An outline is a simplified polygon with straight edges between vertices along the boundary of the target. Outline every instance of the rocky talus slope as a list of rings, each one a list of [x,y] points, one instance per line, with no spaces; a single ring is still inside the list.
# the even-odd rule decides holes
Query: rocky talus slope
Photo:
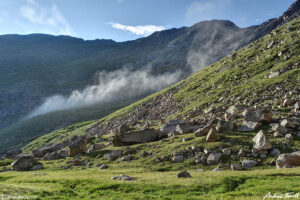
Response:
[[[65,132],[55,132],[37,139],[22,149],[26,152],[32,152],[32,155],[24,155],[21,150],[9,151],[4,157],[17,159],[13,166],[14,170],[34,170],[53,164],[53,160],[60,160],[56,165],[65,169],[80,166],[106,168],[112,163],[126,162],[130,165],[141,165],[153,170],[163,171],[167,170],[196,168],[211,169],[218,171],[226,169],[238,170],[254,168],[268,168],[276,165],[278,168],[300,166],[300,70],[299,66],[300,56],[300,19],[299,17],[258,40],[194,74],[188,78],[168,88],[120,110],[106,117],[91,125],[83,125]],[[131,179],[124,176],[115,179]],[[178,176],[189,176],[184,172]]]

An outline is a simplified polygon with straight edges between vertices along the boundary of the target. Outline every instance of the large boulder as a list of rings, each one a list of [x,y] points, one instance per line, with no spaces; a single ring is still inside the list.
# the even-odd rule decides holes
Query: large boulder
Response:
[[[69,156],[72,157],[80,153],[86,153],[87,149],[86,151],[87,139],[84,137],[86,136],[80,136],[79,138],[72,143],[69,147]]]
[[[154,141],[159,138],[159,131],[158,131],[154,129],[147,129],[149,128],[139,131],[134,131],[117,134],[114,137],[112,142],[114,146],[118,146],[129,145],[139,143],[145,143],[149,142]]]
[[[271,122],[273,118],[273,114],[271,110],[255,110],[257,111],[248,112],[245,116],[244,121],[258,122],[265,123],[269,123]]]
[[[29,154],[24,154],[26,155],[23,155],[16,160],[16,161],[11,164],[14,170],[17,171],[26,171],[31,170],[34,166],[39,165],[41,165],[41,163],[39,163],[33,155]]]
[[[260,122],[244,121],[243,120],[243,124],[238,128],[238,131],[243,132],[251,132],[255,130],[261,126],[262,126],[262,123]]]
[[[300,166],[300,151],[298,151],[293,153],[287,154],[280,154],[276,161],[276,164],[277,168],[289,168],[297,166]]]
[[[264,131],[260,130],[257,134],[253,139],[253,149],[259,150],[260,151],[264,151],[272,149],[272,145],[269,140]]]

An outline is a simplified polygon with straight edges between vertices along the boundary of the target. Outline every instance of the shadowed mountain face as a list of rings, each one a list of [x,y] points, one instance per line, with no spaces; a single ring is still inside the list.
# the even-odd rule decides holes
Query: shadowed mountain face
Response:
[[[177,81],[213,62],[265,35],[277,27],[299,16],[300,1],[297,0],[280,18],[270,20],[260,25],[241,29],[231,22],[223,20],[216,20],[200,22],[190,27],[183,27],[179,29],[172,29],[154,33],[150,36],[132,41],[118,43],[111,40],[103,40],[85,41],[81,39],[64,36],[56,36],[36,34],[22,36],[18,35],[6,35],[0,36],[0,129],[15,123],[45,101],[44,99],[55,94],[68,95],[76,89],[81,90],[88,85],[98,84],[98,73],[104,71],[110,72],[126,68],[133,71],[150,69],[150,74],[154,76],[169,73],[180,72],[180,76],[172,81]],[[153,88],[136,94],[131,99],[136,99],[155,90]],[[131,98],[126,96],[127,100]]]

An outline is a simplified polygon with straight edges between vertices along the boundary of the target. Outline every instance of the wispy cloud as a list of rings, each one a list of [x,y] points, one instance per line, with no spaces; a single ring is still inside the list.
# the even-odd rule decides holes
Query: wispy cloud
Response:
[[[122,3],[126,0],[117,0],[117,3]]]
[[[165,30],[167,28],[163,26],[148,25],[132,26],[125,25],[118,23],[109,23],[113,28],[118,29],[124,31],[126,31],[136,35],[140,35],[147,36],[153,33],[153,32]]]
[[[232,0],[204,0],[202,1],[195,1],[193,2],[187,7],[186,12],[186,16],[185,16],[187,20],[193,23],[205,20],[209,20],[219,18],[224,18],[225,13],[226,9],[231,3]]]
[[[33,25],[35,25],[36,32],[40,32],[40,30],[49,30],[50,33],[53,33],[63,35],[75,35],[75,34],[71,27],[65,18],[61,13],[56,5],[54,4],[53,3],[51,7],[44,7],[39,4],[34,0],[27,0],[27,4],[21,7],[20,9],[20,13],[23,18]]]
[[[100,72],[98,76],[98,84],[86,87],[83,91],[74,90],[69,96],[56,95],[48,97],[43,104],[42,104],[30,113],[26,118],[30,118],[39,115],[60,110],[64,110],[78,108],[98,104],[105,104],[111,102],[121,102],[124,100],[143,95],[160,90],[174,83],[180,79],[181,75],[181,71],[176,71],[176,72],[157,75],[153,75],[151,64],[149,64],[142,70],[135,71],[127,68],[125,68],[110,72]]]

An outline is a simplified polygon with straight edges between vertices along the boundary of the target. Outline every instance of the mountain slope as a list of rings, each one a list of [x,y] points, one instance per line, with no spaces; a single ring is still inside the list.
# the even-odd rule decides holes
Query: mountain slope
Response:
[[[166,89],[152,95],[131,105],[111,114],[95,123],[80,128],[70,135],[61,135],[57,132],[46,135],[32,142],[24,148],[26,151],[41,147],[51,143],[58,143],[64,140],[70,139],[73,135],[81,135],[85,134],[89,137],[94,136],[107,138],[105,135],[109,134],[108,138],[114,136],[108,133],[117,133],[121,125],[127,125],[138,130],[144,127],[152,127],[157,129],[171,119],[179,119],[193,121],[202,124],[206,124],[217,119],[224,119],[227,108],[233,105],[242,105],[250,109],[255,109],[260,108],[272,110],[274,115],[274,121],[278,121],[288,117],[296,117],[299,121],[299,111],[293,111],[293,106],[286,107],[278,106],[287,98],[299,101],[300,81],[300,70],[299,66],[300,58],[300,19],[298,18],[274,31],[258,40],[211,65],[206,67],[188,78]],[[237,133],[237,147],[241,144],[252,146],[252,137],[257,133],[253,132],[243,136]],[[170,153],[178,147],[174,147],[177,143],[172,144],[172,139],[169,144],[163,145],[164,141],[157,142],[164,150],[160,153],[164,155]],[[290,147],[284,151],[300,148],[299,138],[293,142]],[[191,143],[195,143],[211,146],[201,139],[186,143],[188,147]],[[238,126],[243,119],[240,112],[234,122]],[[224,133],[225,138],[232,133]],[[182,135],[178,141],[188,136]],[[138,146],[142,148],[148,145],[143,144]],[[179,146],[186,147],[181,142]],[[112,149],[109,145],[108,149]]]
[[[241,29],[231,22],[222,20],[216,20],[201,22],[191,27],[186,27],[157,32],[148,37],[133,41],[118,43],[108,40],[84,41],[80,39],[62,36],[56,37],[44,35],[33,35],[25,36],[9,35],[0,37],[1,47],[0,72],[0,127],[5,127],[16,122],[42,102],[46,97],[56,94],[69,94],[76,89],[81,89],[96,82],[97,72],[102,70],[113,71],[122,68],[143,69],[150,63],[152,67],[152,73],[156,75],[180,70],[184,72],[180,78],[182,79],[194,71],[198,70],[261,37],[275,28],[299,15],[299,0],[297,0],[285,14],[278,19],[274,19],[257,26]],[[0,131],[2,138],[8,137],[12,138],[21,134],[26,140],[52,131],[75,122],[102,117],[104,115],[90,115],[88,108],[79,115],[74,115],[70,112],[65,112],[62,119],[47,123],[42,121],[41,128],[35,131],[33,120],[18,123]],[[139,94],[132,98],[128,98],[128,102],[132,102],[137,98],[141,98],[146,94]],[[53,113],[41,117],[45,119],[52,119]],[[61,117],[58,113],[57,118]],[[64,123],[59,124],[60,120]],[[5,141],[6,145],[11,146]]]
[[[172,29],[155,33],[148,37],[132,41],[119,43],[109,40],[84,41],[80,39],[63,36],[56,37],[48,35],[35,34],[26,36],[12,35],[5,35],[0,37],[0,94],[1,104],[0,128],[13,123],[42,103],[44,98],[56,94],[67,94],[76,89],[83,89],[86,85],[94,83],[94,76],[97,71],[113,71],[122,67],[131,67],[136,70],[152,64],[154,74],[179,70],[185,71],[187,75],[192,72],[191,68],[197,70],[220,59],[237,49],[246,45],[271,31],[279,25],[288,21],[299,15],[299,0],[281,17],[271,20],[258,26],[241,29],[228,21],[215,21],[201,22],[189,28]]]

